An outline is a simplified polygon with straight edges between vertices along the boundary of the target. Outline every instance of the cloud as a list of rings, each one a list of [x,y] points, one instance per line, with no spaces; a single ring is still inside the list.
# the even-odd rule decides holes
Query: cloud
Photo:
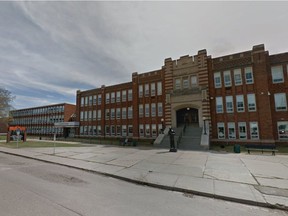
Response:
[[[84,90],[130,81],[132,72],[143,72],[160,69],[165,58],[170,57],[176,59],[184,55],[194,55],[201,49],[207,49],[209,55],[216,57],[251,49],[253,45],[264,43],[271,53],[280,52],[286,52],[288,31],[283,26],[284,20],[288,20],[287,8],[288,2],[104,2],[86,1],[82,2],[68,1],[44,1],[38,2],[28,1],[23,2],[0,2],[0,70],[1,76],[0,85],[5,87],[17,96],[15,108],[21,108],[36,104],[51,103],[64,101],[74,103],[77,89]],[[35,96],[35,103],[30,102]]]

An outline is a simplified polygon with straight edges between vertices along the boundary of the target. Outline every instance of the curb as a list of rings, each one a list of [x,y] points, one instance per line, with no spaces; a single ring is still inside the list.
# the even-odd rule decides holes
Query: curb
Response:
[[[254,206],[264,207],[267,208],[288,211],[288,207],[286,206],[279,205],[275,205],[265,202],[259,202],[248,200],[243,199],[224,196],[213,194],[198,191],[168,186],[147,182],[142,181],[129,178],[108,173],[101,172],[73,166],[56,162],[50,161],[43,159],[33,157],[19,154],[15,153],[7,152],[0,150],[1,153],[12,155],[35,160],[52,164],[60,165],[63,166],[80,170],[97,174],[104,176],[110,177],[124,181],[140,185],[144,185],[155,188],[166,190],[179,192],[189,194],[196,195],[204,197],[217,199],[227,201],[243,204]]]

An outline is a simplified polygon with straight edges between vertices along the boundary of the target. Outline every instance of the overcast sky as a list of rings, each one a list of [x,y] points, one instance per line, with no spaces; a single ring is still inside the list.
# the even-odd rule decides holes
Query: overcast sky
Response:
[[[200,49],[206,49],[209,55],[216,57],[249,50],[255,45],[264,43],[266,49],[272,54],[283,52],[288,52],[288,2],[95,2],[72,2],[0,2],[0,86],[9,90],[16,97],[13,106],[17,109],[67,102],[75,104],[76,93],[78,89],[85,90],[131,81],[132,72],[141,73],[161,68],[165,58],[171,57],[176,59],[184,55],[195,55]]]

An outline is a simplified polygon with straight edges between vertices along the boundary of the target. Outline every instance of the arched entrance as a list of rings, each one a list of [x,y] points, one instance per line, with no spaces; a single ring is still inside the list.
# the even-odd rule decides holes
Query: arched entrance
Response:
[[[189,108],[184,108],[177,110],[176,114],[177,116],[177,127],[178,127],[185,124],[199,124],[198,109],[187,107]]]

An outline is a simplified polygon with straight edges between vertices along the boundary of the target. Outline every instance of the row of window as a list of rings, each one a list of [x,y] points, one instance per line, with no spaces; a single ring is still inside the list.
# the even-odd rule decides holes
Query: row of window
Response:
[[[115,94],[115,92],[107,93],[106,94],[105,100],[106,104],[118,102],[126,102],[127,100],[127,90],[122,90],[122,94],[121,91],[117,91]],[[128,92],[128,101],[132,101],[133,96],[132,91],[132,89],[129,89]]]
[[[15,125],[19,125],[40,124],[51,124],[57,122],[64,122],[64,115],[53,115],[49,116],[43,116],[35,117],[31,118],[31,117],[20,118],[16,118],[14,119],[12,124]]]
[[[15,117],[25,116],[38,115],[51,113],[55,113],[64,112],[64,107],[62,104],[61,106],[57,106],[41,108],[38,108],[26,110],[21,110],[11,111],[12,116]]]
[[[259,139],[259,135],[258,122],[249,122],[249,130],[248,132],[247,123],[245,122],[238,122],[238,125],[234,122],[229,122],[225,125],[225,123],[221,122],[218,122],[217,125],[218,139],[236,139],[236,138],[245,140],[246,139]],[[281,140],[287,140],[288,138],[288,121],[278,121],[277,123],[278,139]],[[227,131],[225,130],[225,126],[227,127]],[[238,129],[236,132],[236,128]],[[227,132],[227,135],[226,136],[226,132]],[[235,135],[238,134],[237,136]]]
[[[162,95],[162,82],[160,81],[161,82],[157,82],[157,93],[156,91],[156,83],[149,83],[151,84],[147,83],[143,85],[141,83],[138,88],[138,94],[139,98],[142,98],[144,93],[144,95],[145,97],[156,96],[156,93],[158,96]]]
[[[227,113],[233,113],[234,111],[234,101],[236,97],[236,111],[239,112],[245,112],[245,106],[244,99],[244,95],[237,95],[235,96],[228,96],[224,97],[225,100],[226,110]],[[256,103],[255,94],[247,94],[247,98],[248,110],[250,112],[256,111]],[[216,97],[216,113],[222,113],[224,112],[223,99],[223,97]]]
[[[238,69],[233,69],[233,71],[227,70],[228,71],[219,72],[215,72],[214,75],[214,84],[215,88],[221,88],[224,83],[225,88],[226,87],[231,87],[232,85],[232,77],[233,75],[234,79],[234,85],[236,86],[241,85],[243,84],[242,71],[239,67]],[[253,84],[254,82],[252,67],[246,67],[245,69],[244,67],[245,80],[246,84]],[[222,85],[222,81],[223,79],[223,83]],[[231,77],[231,72],[232,74],[232,76]]]
[[[198,79],[197,75],[190,75],[192,76],[187,76],[179,78],[176,78],[174,81],[174,90],[188,89],[190,88],[197,87],[198,85]]]
[[[105,128],[105,136],[133,136],[133,126],[131,125],[106,125]],[[142,137],[157,137],[158,133],[160,133],[162,129],[162,124],[140,124],[139,127],[139,136]],[[100,125],[95,125],[93,126],[80,126],[80,135],[99,136],[103,135],[102,134],[102,129]]]
[[[41,134],[45,135],[52,134],[62,134],[63,132],[63,128],[47,127],[28,127],[27,129],[27,133],[30,134]]]

